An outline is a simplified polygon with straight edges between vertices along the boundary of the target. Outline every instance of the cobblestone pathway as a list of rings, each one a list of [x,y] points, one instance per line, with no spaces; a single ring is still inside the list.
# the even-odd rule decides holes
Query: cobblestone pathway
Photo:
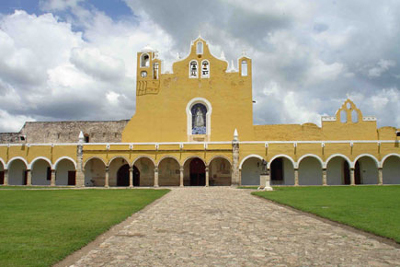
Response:
[[[137,213],[130,224],[76,262],[73,266],[266,266],[308,266],[312,265],[369,266],[400,266],[400,249],[334,225],[328,224],[314,218],[274,204],[250,195],[248,190],[228,188],[175,188],[159,202],[143,212]]]

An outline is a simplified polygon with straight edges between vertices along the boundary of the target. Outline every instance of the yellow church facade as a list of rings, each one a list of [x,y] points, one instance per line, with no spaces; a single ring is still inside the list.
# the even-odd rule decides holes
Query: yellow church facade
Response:
[[[66,127],[58,125],[60,132],[51,137],[45,130],[50,124],[40,130],[6,136],[17,136],[17,141],[11,138],[0,144],[0,185],[35,185],[92,187],[135,186],[216,186],[247,185],[266,186],[259,180],[262,172],[269,177],[272,185],[321,185],[400,184],[400,129],[393,127],[377,128],[376,117],[364,116],[352,101],[347,99],[332,116],[321,116],[321,127],[312,123],[283,125],[253,125],[252,70],[252,60],[243,54],[237,61],[237,70],[222,57],[213,56],[206,41],[200,37],[191,43],[189,54],[173,64],[172,73],[162,72],[162,62],[154,49],[147,47],[137,54],[136,112],[129,121],[110,122],[94,127],[92,123]],[[100,136],[99,132],[102,127],[108,129]],[[116,123],[121,130],[115,130]]]

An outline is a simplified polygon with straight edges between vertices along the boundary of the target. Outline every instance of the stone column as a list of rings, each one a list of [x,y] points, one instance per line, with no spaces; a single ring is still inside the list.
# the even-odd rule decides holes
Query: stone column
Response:
[[[231,184],[232,186],[236,186],[239,185],[240,178],[239,177],[239,142],[237,138],[237,133],[235,129],[235,131],[236,135],[234,135],[234,139],[232,143],[233,152],[232,169],[232,177]]]
[[[30,169],[28,169],[26,170],[27,174],[27,181],[26,185],[29,186],[33,185],[32,184],[32,173]]]
[[[322,170],[322,185],[326,186],[327,184],[327,170],[328,169],[324,168]]]
[[[133,172],[134,168],[132,167],[130,167],[129,170],[129,187],[132,188],[133,186]]]
[[[180,186],[183,187],[184,185],[184,168],[182,167],[180,167]]]
[[[239,184],[241,187],[241,179],[242,171],[243,170],[239,169]]]
[[[108,188],[109,186],[109,168],[110,167],[106,166],[105,173],[105,188]]]
[[[154,170],[154,187],[159,187],[159,182],[158,171],[158,167],[155,167]]]
[[[53,169],[51,169],[51,175],[50,182],[50,186],[55,186],[56,185],[55,182],[55,170]]]
[[[295,186],[299,186],[299,179],[298,168],[295,168],[294,171],[294,184]]]
[[[206,179],[205,184],[205,186],[208,187],[209,185],[209,168],[207,165],[205,168],[205,181]]]
[[[76,178],[76,185],[77,187],[81,187],[85,186],[84,179],[85,181],[84,177],[83,158],[83,143],[79,142],[77,148],[77,159]]]
[[[3,185],[5,186],[8,185],[8,169],[4,169],[4,181]]]
[[[351,185],[355,185],[355,172],[354,168],[351,168],[350,171],[350,183]]]
[[[378,168],[378,185],[383,185],[383,170],[382,168]]]

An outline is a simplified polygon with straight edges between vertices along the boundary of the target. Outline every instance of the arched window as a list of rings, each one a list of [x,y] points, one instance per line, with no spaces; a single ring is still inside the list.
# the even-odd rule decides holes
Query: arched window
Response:
[[[346,110],[341,110],[340,115],[340,120],[342,123],[346,123],[347,121],[347,114]]]
[[[203,60],[201,64],[201,77],[204,78],[209,78],[210,72],[210,65],[208,61],[209,60]]]
[[[157,62],[153,64],[153,79],[158,79],[158,73],[159,65]]]
[[[246,76],[248,75],[247,62],[248,61],[244,60],[241,62],[241,76]]]
[[[148,54],[146,53],[145,53],[141,55],[141,67],[149,67],[150,65],[150,58]]]
[[[206,130],[207,124],[207,120],[206,118],[207,110],[206,106],[200,103],[196,103],[198,104],[193,105],[191,109],[192,121],[192,134],[195,135],[201,134],[204,135],[208,132]]]
[[[353,110],[351,114],[352,121],[353,123],[357,123],[358,121],[358,114],[356,110]]]
[[[197,44],[197,50],[196,48],[197,52],[198,55],[203,54],[203,44],[200,40]]]
[[[191,61],[189,65],[189,77],[192,78],[197,78],[198,76],[198,65],[197,61]]]

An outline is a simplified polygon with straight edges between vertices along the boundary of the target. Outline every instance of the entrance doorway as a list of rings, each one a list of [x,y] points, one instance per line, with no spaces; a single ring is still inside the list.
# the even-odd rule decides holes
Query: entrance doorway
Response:
[[[205,165],[203,161],[198,158],[194,158],[190,163],[190,186],[205,186]]]
[[[130,170],[129,164],[124,164],[126,165],[121,166],[118,171],[117,174],[117,186],[129,186],[129,168]],[[133,186],[140,186],[140,173],[136,166],[133,166]]]

